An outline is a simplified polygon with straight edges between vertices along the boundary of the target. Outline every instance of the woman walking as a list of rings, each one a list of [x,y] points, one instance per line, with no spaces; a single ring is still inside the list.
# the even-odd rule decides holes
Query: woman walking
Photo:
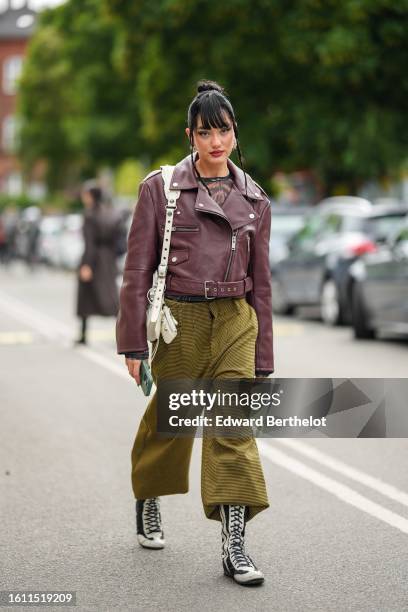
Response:
[[[83,228],[84,250],[78,271],[77,302],[76,313],[81,322],[80,335],[75,344],[87,344],[87,329],[88,317],[92,315],[117,317],[119,302],[117,282],[116,245],[118,238],[119,225],[120,221],[110,206],[104,203],[103,192],[95,181],[87,181],[84,185],[80,195],[85,208]]]
[[[215,379],[248,378],[273,373],[271,286],[268,255],[271,213],[268,197],[243,169],[236,119],[232,105],[220,86],[210,81],[200,81],[196,95],[188,109],[188,125],[186,132],[190,146],[190,154],[175,166],[170,183],[171,189],[180,191],[173,222],[166,282],[165,302],[178,322],[177,335],[170,345],[160,341],[152,363],[152,374],[156,384],[162,379],[205,378]],[[244,549],[245,523],[269,505],[256,442],[252,435],[233,438],[210,436],[204,433],[202,452],[201,493],[205,516],[222,522],[222,560],[224,573],[243,585],[261,584],[265,578]],[[117,352],[125,355],[129,374],[140,384],[140,362],[149,355],[146,337],[146,297],[161,256],[167,202],[160,170],[151,173],[142,181],[130,231],[117,326]],[[140,545],[150,548],[163,548],[165,543],[160,510],[160,496],[187,492],[189,467],[193,438],[159,438],[156,431],[157,398],[155,393],[148,405],[139,427],[132,451],[132,487],[136,499],[137,535]],[[228,159],[235,148],[238,153],[241,169]]]

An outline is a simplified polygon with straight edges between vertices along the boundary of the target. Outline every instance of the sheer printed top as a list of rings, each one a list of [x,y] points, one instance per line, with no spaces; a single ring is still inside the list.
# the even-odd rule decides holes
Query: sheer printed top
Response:
[[[233,186],[233,182],[232,178],[231,173],[224,177],[216,177],[212,178],[202,177],[202,180],[206,185],[208,189],[213,200],[222,207]]]

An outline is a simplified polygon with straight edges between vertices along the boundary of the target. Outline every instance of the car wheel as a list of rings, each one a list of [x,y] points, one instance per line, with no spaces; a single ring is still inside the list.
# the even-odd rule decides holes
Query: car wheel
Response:
[[[367,312],[365,308],[361,289],[359,285],[355,284],[352,291],[352,322],[355,339],[371,339],[375,338],[375,330],[369,326]]]
[[[334,280],[329,278],[330,279],[326,279],[322,287],[320,302],[320,308],[321,318],[324,323],[331,326],[340,325],[343,321],[342,311],[339,299],[338,289]]]
[[[294,310],[294,306],[290,305],[287,301],[285,293],[281,283],[279,280],[272,280],[272,306],[273,310],[276,314],[287,315],[293,314]]]

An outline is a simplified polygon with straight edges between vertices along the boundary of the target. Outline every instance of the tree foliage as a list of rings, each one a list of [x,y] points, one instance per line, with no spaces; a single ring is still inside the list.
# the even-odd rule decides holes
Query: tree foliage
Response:
[[[37,31],[31,42],[20,86],[19,107],[22,121],[21,136],[21,156],[27,169],[38,159],[45,159],[48,164],[48,181],[51,189],[68,184],[81,175],[92,172],[101,165],[115,165],[133,152],[138,133],[137,98],[134,94],[134,79],[127,79],[116,64],[114,54],[116,35],[115,22],[104,12],[99,0],[72,0],[43,14]]]
[[[111,13],[120,22],[122,30],[122,59],[128,70],[136,74],[143,122],[143,135],[154,154],[180,155],[186,107],[192,96],[195,81],[200,78],[213,78],[225,85],[237,110],[243,148],[248,166],[256,175],[266,180],[276,170],[315,169],[328,190],[338,181],[346,182],[353,191],[362,180],[398,171],[407,151],[405,112],[408,89],[406,36],[408,17],[408,2],[388,0],[254,0],[226,0],[222,3],[214,3],[209,0],[159,0],[155,2],[123,0],[104,0]]]
[[[208,0],[137,0],[69,0],[66,4],[46,13],[33,41],[22,84],[23,154],[28,161],[42,155],[48,160],[58,182],[66,168],[98,166],[102,163],[117,164],[122,159],[144,157],[144,163],[175,162],[189,150],[184,132],[188,105],[194,94],[196,81],[203,77],[216,80],[226,87],[237,113],[241,143],[248,170],[265,182],[277,170],[314,169],[328,191],[338,182],[346,183],[352,192],[364,179],[397,173],[406,156],[405,108],[408,91],[406,30],[408,13],[408,0],[250,0],[225,0],[219,4]]]

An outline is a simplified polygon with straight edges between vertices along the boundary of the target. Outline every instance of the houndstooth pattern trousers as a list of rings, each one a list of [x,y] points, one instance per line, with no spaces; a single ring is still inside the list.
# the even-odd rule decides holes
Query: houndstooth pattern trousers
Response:
[[[255,374],[255,345],[258,332],[258,323],[255,311],[244,298],[223,298],[201,302],[185,302],[164,298],[178,323],[178,332],[174,341],[167,345],[161,340],[152,364],[152,374],[156,387],[160,379],[210,379],[253,378]],[[209,519],[220,520],[219,504],[236,504],[249,506],[248,520],[269,506],[264,477],[255,439],[251,433],[234,437],[206,435],[204,430],[202,445],[201,488],[202,501],[205,514]],[[189,469],[194,437],[182,437],[164,438],[157,435],[156,428],[157,394],[156,390],[141,420],[132,451],[132,485],[135,498],[140,499],[189,492]]]

